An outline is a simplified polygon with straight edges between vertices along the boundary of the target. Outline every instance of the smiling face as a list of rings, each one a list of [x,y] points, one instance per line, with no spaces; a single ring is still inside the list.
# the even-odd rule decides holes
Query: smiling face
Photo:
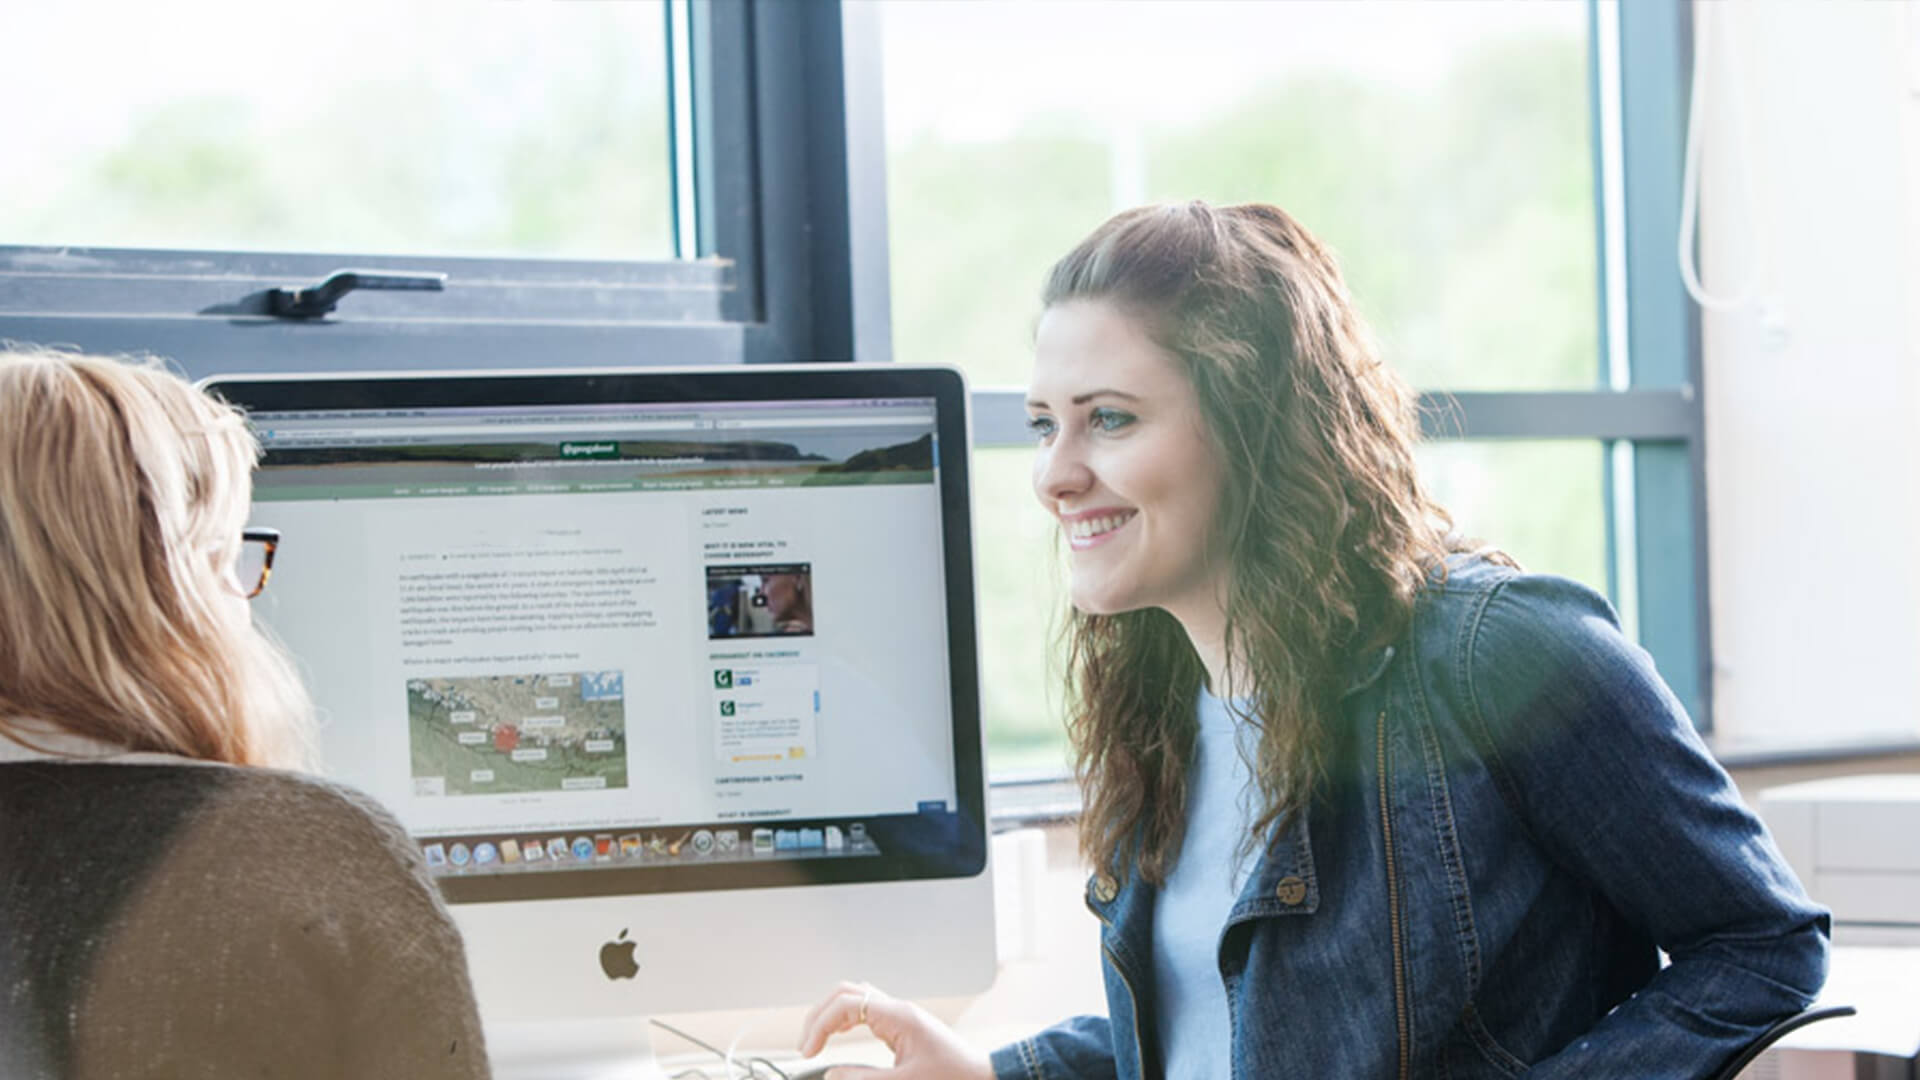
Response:
[[[1195,392],[1175,358],[1155,344],[1138,322],[1107,302],[1074,299],[1046,310],[1036,335],[1034,375],[1028,397],[1029,423],[1039,442],[1033,476],[1036,497],[1059,520],[1071,552],[1071,596],[1074,607],[1089,614],[1112,614],[1160,606],[1189,626],[1220,618],[1227,566],[1212,538],[1224,476],[1219,456],[1208,436]]]

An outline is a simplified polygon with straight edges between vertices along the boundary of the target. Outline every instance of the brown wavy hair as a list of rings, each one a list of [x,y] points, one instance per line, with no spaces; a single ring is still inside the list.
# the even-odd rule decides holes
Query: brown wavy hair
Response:
[[[1225,651],[1250,685],[1212,688],[1223,697],[1243,697],[1262,732],[1253,766],[1260,792],[1250,846],[1282,817],[1307,805],[1325,781],[1331,732],[1352,658],[1405,633],[1421,587],[1444,571],[1446,555],[1470,546],[1452,536],[1452,519],[1422,488],[1412,454],[1418,431],[1417,397],[1380,359],[1329,250],[1283,211],[1268,205],[1215,206],[1193,202],[1128,210],[1104,223],[1052,268],[1043,295],[1045,306],[1089,300],[1115,304],[1183,367],[1225,470],[1215,539],[1228,560]],[[1124,878],[1134,851],[1145,880],[1162,883],[1176,861],[1184,831],[1188,769],[1196,735],[1195,702],[1206,673],[1181,624],[1163,610],[1147,609],[1113,615],[1070,614],[1064,629],[1070,729],[1083,796],[1080,845],[1090,865]]]

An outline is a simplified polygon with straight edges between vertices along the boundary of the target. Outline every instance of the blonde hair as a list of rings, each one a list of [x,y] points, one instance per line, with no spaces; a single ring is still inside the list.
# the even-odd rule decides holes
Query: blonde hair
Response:
[[[37,348],[0,346],[0,733],[29,747],[48,729],[125,748],[235,764],[297,767],[311,763],[311,702],[287,654],[238,611],[229,572],[248,516],[258,445],[238,413],[150,359],[108,358]]]

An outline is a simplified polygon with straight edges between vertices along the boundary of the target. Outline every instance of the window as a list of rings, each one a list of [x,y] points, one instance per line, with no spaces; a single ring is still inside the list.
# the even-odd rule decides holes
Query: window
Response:
[[[1437,442],[1422,454],[1465,531],[1504,543],[1528,564],[1603,586],[1703,727],[1711,724],[1697,324],[1672,268],[1691,8],[1686,0],[1561,4],[1162,0],[779,3],[762,0],[655,0],[633,4],[341,10],[294,30],[177,10],[123,11],[106,39],[53,7],[9,13],[9,28],[38,45],[0,76],[15,102],[80,87],[56,109],[8,109],[0,129],[17,167],[0,180],[1,337],[175,356],[195,374],[278,366],[298,370],[884,359],[958,364],[976,386],[986,697],[994,767],[1004,775],[1063,767],[1057,698],[1040,649],[1060,592],[1043,574],[1048,528],[1028,500],[1020,398],[1041,276],[1049,262],[1116,208],[1161,198],[1264,199],[1289,207],[1335,247],[1390,360],[1427,394]],[[354,293],[325,321],[276,320],[263,310],[265,291],[360,266],[449,275],[444,291]]]
[[[1553,573],[1604,588],[1608,578],[1606,484],[1607,446],[1598,440],[1525,440],[1428,442],[1416,450],[1422,476],[1437,499],[1452,513],[1461,532],[1501,547],[1530,571]]]
[[[980,385],[1023,385],[1038,286],[1049,263],[1114,210],[1163,199],[1276,202],[1340,252],[1350,283],[1396,366],[1415,384],[1456,390],[1590,388],[1597,382],[1596,269],[1586,10],[1579,5],[1356,3],[1059,2],[930,1],[879,5],[885,67],[895,346],[902,359],[957,363]]]
[[[55,97],[59,109],[7,109],[0,125],[14,167],[0,188],[0,338],[171,355],[195,375],[273,367],[300,370],[852,360],[855,287],[848,253],[858,217],[849,197],[840,13],[833,5],[656,0],[636,4],[352,7],[324,15],[258,12],[241,21],[221,7],[116,11],[121,32],[102,40],[95,20],[47,8],[10,14],[9,29],[31,30],[36,49],[0,77],[15,102]],[[353,293],[326,320],[277,320],[267,309],[267,289],[316,284],[337,269],[367,267],[409,276],[445,274],[445,289]],[[133,52],[123,64],[107,63],[117,41]]]
[[[28,149],[0,179],[0,240],[13,245],[636,259],[670,258],[673,252],[663,2],[613,5],[340,5],[318,12],[286,4],[237,9],[219,5],[117,5],[112,33],[102,34],[98,9],[27,5],[8,14],[15,55],[0,73],[0,94],[7,102],[58,101],[53,108],[11,107],[0,113],[0,144]]]
[[[1420,451],[1427,478],[1465,531],[1503,546],[1530,568],[1572,576],[1612,595],[1632,633],[1639,629],[1641,564],[1631,475],[1678,436],[1684,497],[1689,415],[1673,394],[1634,389],[1610,354],[1606,284],[1608,220],[1604,186],[1613,119],[1599,107],[1618,63],[1617,5],[1457,3],[982,2],[873,3],[883,28],[894,355],[905,361],[955,363],[977,385],[981,577],[986,717],[993,770],[1004,778],[1065,764],[1057,658],[1045,655],[1063,598],[1045,520],[1029,510],[1018,393],[1026,375],[1040,286],[1049,263],[1115,210],[1155,200],[1268,201],[1286,207],[1333,247],[1390,363],[1426,392],[1436,441]],[[1704,721],[1691,664],[1693,594],[1683,612],[1656,611],[1655,655]]]
[[[1002,447],[976,450],[974,476],[976,576],[979,596],[981,705],[988,739],[990,772],[999,778],[1059,774],[1066,766],[1062,705],[1062,671],[1051,646],[1058,636],[1066,610],[1066,568],[1052,518],[1043,511],[1031,494],[1031,449]]]

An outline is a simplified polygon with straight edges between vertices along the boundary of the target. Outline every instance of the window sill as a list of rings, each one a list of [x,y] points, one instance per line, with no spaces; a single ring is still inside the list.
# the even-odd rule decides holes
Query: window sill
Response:
[[[1920,739],[1899,739],[1853,743],[1778,745],[1745,745],[1719,746],[1709,737],[1709,744],[1721,765],[1730,770],[1841,763],[1920,754]]]
[[[1081,809],[1080,793],[1075,779],[1068,773],[999,776],[990,780],[988,798],[990,823],[995,832],[1034,825],[1077,820]],[[1920,740],[1889,740],[1848,744],[1711,747],[1717,760],[1727,770],[1753,770],[1785,767],[1831,765],[1920,755]]]
[[[1073,777],[1065,772],[995,777],[990,779],[988,797],[989,815],[992,828],[997,832],[1033,825],[1078,819],[1081,808],[1079,787]]]

